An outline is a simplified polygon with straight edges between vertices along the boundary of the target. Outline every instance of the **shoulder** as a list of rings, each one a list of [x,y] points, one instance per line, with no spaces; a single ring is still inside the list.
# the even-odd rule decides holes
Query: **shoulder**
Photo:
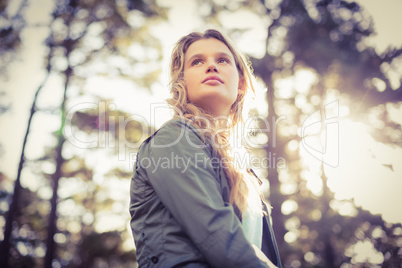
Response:
[[[182,118],[173,118],[162,125],[159,129],[159,130],[154,133],[154,136],[159,137],[163,135],[172,135],[177,138],[177,137],[181,137],[186,132],[194,133],[198,136],[197,132],[198,132],[196,128],[191,124],[189,120]]]
[[[196,136],[199,140],[201,138],[198,133],[198,129],[191,124],[189,120],[182,118],[173,118],[162,125],[149,139],[155,141],[154,145],[158,145],[161,143],[166,144],[166,142],[178,141],[183,139],[185,137],[191,137],[193,140]]]
[[[152,151],[165,150],[172,150],[185,148],[190,150],[193,148],[197,149],[201,149],[208,146],[204,143],[202,138],[199,134],[199,130],[191,124],[189,120],[182,118],[175,118],[170,120],[165,123],[154,133],[143,142],[139,148],[139,152],[148,151],[152,149]]]
[[[175,166],[186,165],[185,169],[198,165],[203,167],[211,164],[208,160],[214,157],[212,146],[208,143],[204,143],[196,127],[192,126],[190,122],[178,119],[172,119],[164,124],[153,134],[142,143],[138,151],[136,159],[135,170],[142,168],[151,169],[152,172],[165,170],[162,168],[157,170],[156,167],[160,167],[163,165],[169,166],[173,165]],[[183,173],[183,170],[178,170],[182,173]]]

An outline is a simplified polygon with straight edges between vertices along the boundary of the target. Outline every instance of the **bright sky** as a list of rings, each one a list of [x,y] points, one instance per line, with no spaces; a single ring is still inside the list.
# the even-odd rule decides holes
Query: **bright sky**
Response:
[[[402,19],[400,15],[402,8],[402,0],[384,0],[380,1],[376,0],[355,0],[373,17],[374,23],[374,29],[377,34],[370,38],[370,43],[376,48],[378,52],[382,52],[390,46],[397,47],[402,47],[402,35],[398,31],[402,24]],[[353,0],[347,0],[350,2]]]
[[[340,135],[339,143],[341,147],[340,152],[341,160],[338,167],[334,168],[327,167],[330,186],[336,193],[337,198],[342,199],[354,198],[356,203],[376,213],[381,213],[388,222],[402,222],[402,214],[401,210],[396,211],[392,205],[402,203],[401,195],[397,190],[402,188],[401,181],[402,175],[399,162],[402,158],[401,150],[376,143],[371,139],[364,126],[345,120],[339,123]],[[42,44],[48,33],[47,29],[43,27],[27,28],[23,33],[23,46],[19,55],[19,61],[13,62],[8,69],[10,80],[2,83],[1,88],[6,90],[7,94],[5,101],[12,104],[11,110],[0,117],[0,124],[3,130],[0,135],[0,140],[5,152],[0,161],[0,170],[12,178],[16,176],[19,157],[31,103],[36,89],[45,76],[42,67],[45,51]],[[402,0],[358,0],[361,4],[372,15],[377,33],[370,41],[380,52],[390,45],[397,47],[402,46],[402,36],[399,32],[402,25],[402,17],[399,13],[402,9]],[[208,7],[199,7],[196,1],[158,0],[161,5],[172,6],[170,13],[171,21],[152,28],[153,33],[163,41],[165,55],[169,55],[174,43],[180,37],[192,30],[202,30],[208,27],[194,15],[196,9]],[[145,109],[138,103],[162,102],[168,96],[167,83],[167,68],[169,60],[168,56],[163,61],[164,71],[161,83],[161,87],[153,89],[154,96],[144,92],[133,92],[130,83],[121,83],[117,81],[106,81],[98,78],[88,79],[86,86],[89,92],[95,89],[99,92],[109,92],[115,83],[119,83],[118,94],[114,96],[116,105],[120,107],[125,107],[134,114]],[[224,19],[224,26],[228,27],[233,26],[239,27],[261,25],[261,28],[254,27],[247,40],[234,40],[243,51],[256,53],[264,47],[259,45],[265,37],[261,29],[269,22],[261,20],[245,11],[241,11],[237,14],[233,14]],[[25,15],[30,24],[46,23],[50,20],[51,0],[30,0],[31,4]],[[58,128],[57,124],[42,123],[34,125],[27,153],[33,156],[44,147],[47,141],[40,138],[45,134]],[[50,81],[41,97],[43,103],[48,103],[43,96],[51,96],[51,101],[60,99],[60,93],[54,89],[62,90],[62,81],[56,76],[52,76]],[[160,111],[155,117],[160,119],[155,122],[157,126],[168,119],[166,112]],[[368,157],[368,151],[375,153],[380,152],[382,159],[375,160]],[[359,144],[355,152],[348,154],[350,145]],[[392,172],[381,164],[393,164],[394,172]],[[146,119],[152,113],[147,109],[143,115]],[[395,117],[401,116],[402,112],[399,108],[395,113]],[[136,106],[126,100],[137,100]],[[47,122],[57,119],[49,117]],[[18,0],[12,3],[18,4]],[[250,44],[254,44],[252,50]],[[349,135],[352,130],[353,136]],[[237,25],[239,21],[243,22]]]

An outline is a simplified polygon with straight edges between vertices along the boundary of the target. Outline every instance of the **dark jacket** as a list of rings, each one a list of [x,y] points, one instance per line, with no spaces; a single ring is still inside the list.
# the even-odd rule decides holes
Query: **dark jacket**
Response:
[[[136,249],[137,260],[140,268],[147,267],[267,267],[256,256],[253,249],[246,239],[242,230],[240,218],[229,201],[230,189],[227,179],[210,144],[203,142],[198,134],[198,130],[183,120],[173,119],[166,123],[155,133],[142,143],[139,149],[131,185],[131,193],[130,212],[132,217],[131,223]],[[273,263],[281,267],[278,251],[270,221],[266,215],[263,222],[263,241],[262,250]]]

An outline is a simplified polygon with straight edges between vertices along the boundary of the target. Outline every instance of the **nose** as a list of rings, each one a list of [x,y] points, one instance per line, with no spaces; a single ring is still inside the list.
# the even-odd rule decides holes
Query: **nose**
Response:
[[[207,66],[208,66],[207,69],[207,73],[212,72],[218,72],[218,69],[216,63],[214,61],[210,61]]]

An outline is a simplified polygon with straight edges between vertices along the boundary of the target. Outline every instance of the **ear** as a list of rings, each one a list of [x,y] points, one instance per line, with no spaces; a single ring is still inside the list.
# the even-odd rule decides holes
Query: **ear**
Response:
[[[244,77],[240,76],[239,79],[238,89],[238,93],[244,92],[245,90],[246,83]]]

